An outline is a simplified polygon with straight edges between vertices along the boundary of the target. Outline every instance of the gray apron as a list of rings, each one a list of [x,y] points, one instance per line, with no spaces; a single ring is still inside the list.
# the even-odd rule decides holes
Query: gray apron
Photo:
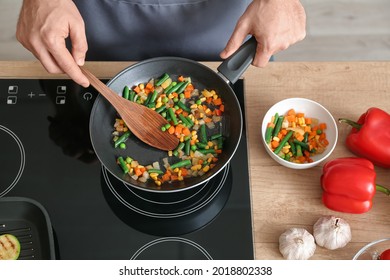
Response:
[[[219,54],[224,48],[233,31],[237,21],[251,1],[246,0],[108,0],[74,0],[85,22],[88,45],[87,60],[100,60],[104,61],[129,60],[135,61],[160,56],[177,56],[197,60],[220,60]]]

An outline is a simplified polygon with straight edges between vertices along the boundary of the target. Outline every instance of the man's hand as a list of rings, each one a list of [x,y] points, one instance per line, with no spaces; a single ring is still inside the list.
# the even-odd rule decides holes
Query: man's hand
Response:
[[[254,35],[258,43],[255,57],[252,65],[260,67],[265,67],[273,54],[286,49],[291,45],[303,39],[306,35],[306,15],[304,9],[299,0],[254,0],[248,7],[237,23],[234,31],[224,50],[220,54],[222,59],[227,58],[239,48],[248,34]]]
[[[21,10],[17,26],[16,37],[23,46],[33,53],[36,58],[39,59],[42,64],[49,73],[66,73],[76,82],[85,87],[89,86],[89,81],[82,73],[79,67],[84,64],[85,56],[88,49],[85,32],[84,22],[75,4],[70,0],[24,0]],[[65,39],[70,37],[72,45],[71,54],[66,47]]]

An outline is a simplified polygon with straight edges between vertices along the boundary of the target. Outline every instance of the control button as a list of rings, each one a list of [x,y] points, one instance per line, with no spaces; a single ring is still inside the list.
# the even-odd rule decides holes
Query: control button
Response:
[[[57,94],[65,94],[67,89],[67,87],[65,86],[57,86]]]
[[[64,96],[57,96],[56,99],[56,104],[63,105],[66,103],[66,97]]]
[[[8,93],[11,94],[17,94],[18,92],[18,86],[14,85],[10,85],[8,88]]]
[[[31,98],[32,98],[37,94],[35,94],[32,92],[31,92],[27,95]]]
[[[83,99],[85,99],[87,101],[91,100],[93,97],[92,93],[88,92],[87,92],[83,94]]]
[[[7,99],[7,104],[12,105],[16,104],[17,102],[17,96],[8,96]]]

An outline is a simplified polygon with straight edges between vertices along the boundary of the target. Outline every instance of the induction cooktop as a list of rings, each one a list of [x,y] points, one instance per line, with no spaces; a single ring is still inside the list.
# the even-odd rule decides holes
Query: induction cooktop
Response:
[[[243,134],[237,150],[227,167],[207,182],[188,191],[166,194],[151,193],[136,189],[117,180],[101,164],[94,153],[89,136],[89,116],[97,93],[92,87],[85,89],[66,79],[0,79],[0,197],[26,197],[38,201],[47,211],[51,220],[55,243],[56,258],[72,260],[91,259],[254,259],[249,175],[244,103],[244,80],[240,80],[232,86],[239,100],[244,117]]]

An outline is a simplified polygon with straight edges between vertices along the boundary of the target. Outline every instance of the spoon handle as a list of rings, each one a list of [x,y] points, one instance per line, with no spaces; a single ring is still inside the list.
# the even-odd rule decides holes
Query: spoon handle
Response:
[[[93,87],[101,94],[116,108],[116,103],[120,97],[120,96],[113,91],[109,88],[103,83],[93,74],[88,70],[82,67],[81,66],[81,70],[83,73],[88,79]]]

